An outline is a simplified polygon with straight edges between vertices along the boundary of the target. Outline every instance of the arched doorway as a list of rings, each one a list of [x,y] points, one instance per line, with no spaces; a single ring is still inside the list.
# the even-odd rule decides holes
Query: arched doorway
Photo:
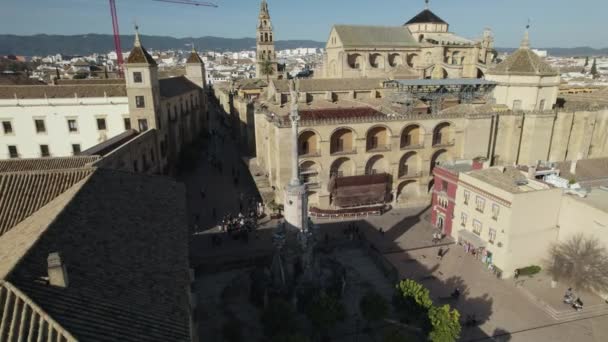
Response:
[[[364,62],[362,55],[357,53],[353,53],[355,54],[349,54],[347,58],[350,68],[360,70]]]
[[[399,170],[398,172],[399,178],[408,177],[414,177],[419,175],[420,167],[420,159],[417,152],[409,152],[404,154],[399,163]]]
[[[318,165],[313,161],[306,161],[300,164],[300,173],[302,182],[309,185],[317,185],[319,181],[318,179],[319,171]]]
[[[451,132],[451,124],[448,122],[444,122],[439,124],[434,128],[433,133],[433,137],[432,142],[433,146],[449,145],[452,141]]]
[[[315,155],[318,154],[318,138],[317,134],[313,131],[305,131],[300,134],[298,140],[298,152],[299,156]]]
[[[330,146],[330,154],[341,153],[349,153],[354,151],[354,134],[352,129],[346,128],[340,128],[333,133],[331,137]]]
[[[430,170],[431,174],[436,166],[448,161],[448,154],[446,150],[445,149],[441,149],[441,150],[436,151],[433,155],[431,159]]]
[[[375,53],[371,54],[370,54],[369,58],[370,64],[372,67],[373,68],[384,68],[384,58],[381,54]]]
[[[332,163],[330,170],[330,177],[345,177],[354,175],[355,169],[354,163],[348,158],[344,157],[339,158]]]
[[[368,161],[366,165],[365,172],[366,175],[370,175],[384,173],[388,173],[388,163],[386,159],[383,155],[376,155],[371,157]]]
[[[418,146],[422,144],[422,132],[420,126],[416,124],[412,125],[406,126],[402,132],[400,142],[400,147],[405,148],[414,146]]]
[[[390,141],[389,133],[387,128],[382,126],[378,126],[371,129],[367,132],[366,143],[366,151],[375,151],[382,150],[382,151],[390,149],[390,145],[389,141]]]
[[[395,67],[399,66],[403,64],[403,60],[401,55],[397,53],[392,53],[394,54],[389,54],[389,64],[391,67]]]

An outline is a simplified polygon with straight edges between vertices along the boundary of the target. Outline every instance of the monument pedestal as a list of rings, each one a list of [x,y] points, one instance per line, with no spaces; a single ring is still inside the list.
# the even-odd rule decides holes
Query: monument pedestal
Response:
[[[284,213],[285,222],[288,229],[295,228],[299,231],[307,230],[308,205],[307,202],[308,197],[307,192],[307,186],[303,184],[288,184],[285,190]]]

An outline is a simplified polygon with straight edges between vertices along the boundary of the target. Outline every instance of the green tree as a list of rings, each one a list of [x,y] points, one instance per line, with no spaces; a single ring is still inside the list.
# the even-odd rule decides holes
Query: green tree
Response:
[[[266,336],[271,337],[279,335],[286,335],[291,333],[297,329],[296,313],[293,307],[287,301],[280,299],[272,299],[262,313],[261,318],[262,325]]]
[[[461,330],[461,326],[459,321],[460,315],[456,309],[451,309],[449,305],[444,305],[440,307],[433,306],[429,309],[428,316],[432,327],[429,333],[429,339],[434,342],[451,342],[455,341],[459,338]]]
[[[323,292],[314,297],[311,302],[307,306],[306,313],[313,325],[323,333],[327,332],[337,324],[337,323],[345,318],[346,314],[344,306],[338,299]]]
[[[421,307],[427,309],[432,306],[432,302],[430,298],[429,290],[425,288],[420,284],[415,281],[410,279],[406,279],[401,281],[397,286],[399,294],[404,298],[413,300],[417,304]]]
[[[593,77],[594,78],[598,78],[599,76],[599,74],[597,70],[596,62],[596,58],[594,58],[593,63],[591,67],[590,73]]]
[[[267,83],[269,83],[269,79],[274,73],[274,63],[269,59],[264,59],[260,64],[260,70],[261,75],[265,75],[267,79]]]
[[[584,237],[582,234],[578,234],[565,241],[554,245],[550,248],[549,255],[549,260],[547,270],[552,276],[554,280],[567,283],[571,287],[577,290],[589,290],[599,292],[604,292],[608,291],[608,250],[596,239]]]
[[[589,64],[589,56],[586,56],[584,67],[587,67]]]
[[[386,300],[381,295],[376,292],[370,291],[363,296],[360,301],[360,310],[364,318],[370,323],[376,322],[382,320],[387,316],[388,312],[388,304]]]

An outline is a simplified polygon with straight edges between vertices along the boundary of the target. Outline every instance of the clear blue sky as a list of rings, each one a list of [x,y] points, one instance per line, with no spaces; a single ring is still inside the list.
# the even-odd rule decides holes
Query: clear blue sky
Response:
[[[532,19],[531,40],[534,47],[562,47],[589,46],[598,48],[608,47],[608,0],[431,0],[431,9],[450,24],[451,31],[466,37],[473,38],[478,37],[486,26],[494,31],[497,47],[517,47],[528,18]],[[150,0],[116,0],[122,34],[131,34],[133,23],[136,19],[143,34],[183,37],[216,36],[235,38],[255,36],[255,29],[260,0],[216,0],[219,8],[198,7],[157,2]],[[277,39],[307,39],[326,41],[330,29],[333,24],[401,25],[424,8],[424,0],[268,0]],[[0,0],[0,33],[13,34],[34,34],[39,33],[56,34],[111,33],[111,24],[108,0]]]

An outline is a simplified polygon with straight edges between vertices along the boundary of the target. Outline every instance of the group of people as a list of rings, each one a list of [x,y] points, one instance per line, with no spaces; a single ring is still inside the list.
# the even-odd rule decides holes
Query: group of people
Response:
[[[571,305],[576,311],[579,311],[583,309],[584,304],[580,298],[580,297],[576,296],[572,288],[568,288],[565,294],[563,299],[564,303]]]

